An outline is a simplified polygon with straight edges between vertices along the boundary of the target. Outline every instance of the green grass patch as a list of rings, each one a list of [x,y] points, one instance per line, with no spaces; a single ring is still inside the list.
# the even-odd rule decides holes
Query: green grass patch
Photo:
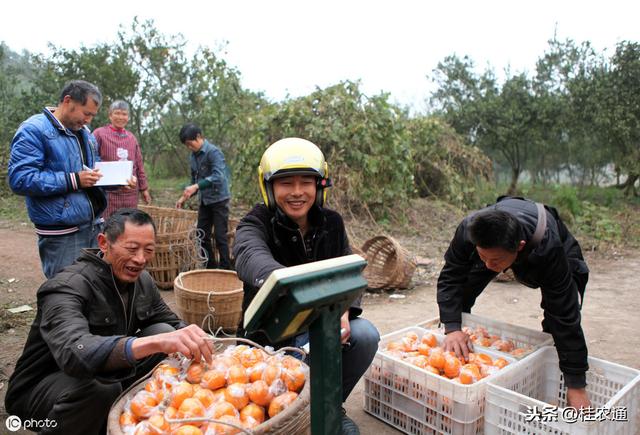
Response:
[[[4,220],[15,223],[30,222],[27,212],[24,197],[16,195],[10,192],[3,192],[0,196],[0,220]]]

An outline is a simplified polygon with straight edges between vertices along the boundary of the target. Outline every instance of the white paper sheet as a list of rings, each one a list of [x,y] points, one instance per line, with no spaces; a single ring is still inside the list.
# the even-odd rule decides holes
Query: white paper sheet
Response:
[[[126,160],[122,161],[96,162],[94,169],[99,169],[103,176],[96,184],[96,186],[128,185],[127,184],[132,175],[133,165],[133,161]]]

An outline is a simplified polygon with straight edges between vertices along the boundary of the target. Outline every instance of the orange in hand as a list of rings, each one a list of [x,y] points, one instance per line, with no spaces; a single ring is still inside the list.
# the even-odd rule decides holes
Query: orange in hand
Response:
[[[193,384],[198,384],[201,382],[204,371],[204,367],[201,364],[193,362],[187,370],[186,377],[187,381]]]

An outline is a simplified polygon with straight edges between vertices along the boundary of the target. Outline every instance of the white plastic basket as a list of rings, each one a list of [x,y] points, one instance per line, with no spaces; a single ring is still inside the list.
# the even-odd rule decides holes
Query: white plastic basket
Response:
[[[479,326],[486,328],[489,334],[499,336],[504,340],[510,340],[514,342],[516,348],[530,348],[528,352],[515,356],[508,353],[500,352],[503,355],[508,355],[517,359],[521,359],[538,349],[544,346],[553,346],[553,339],[550,334],[515,325],[510,324],[492,319],[467,313],[462,313],[462,327],[466,327],[475,328]],[[441,333],[444,333],[444,327],[440,325],[440,317],[436,317],[420,323],[417,326]],[[479,346],[482,351],[489,348]]]
[[[485,434],[513,434],[596,435],[623,434],[634,435],[640,432],[640,371],[595,358],[590,357],[588,361],[590,369],[587,373],[587,391],[596,415],[599,409],[619,409],[626,408],[627,421],[617,421],[607,418],[602,421],[584,421],[591,420],[570,415],[570,419],[565,419],[562,409],[566,406],[566,393],[562,374],[559,369],[556,349],[552,347],[544,347],[530,356],[504,375],[491,380],[487,387],[485,417]],[[539,418],[544,407],[559,407],[557,414],[557,421],[549,421],[550,417]]]
[[[419,435],[434,434],[477,435],[483,432],[484,396],[488,379],[496,378],[509,371],[518,363],[516,359],[491,350],[485,352],[493,358],[503,356],[510,364],[496,374],[469,385],[463,385],[427,371],[397,358],[383,350],[390,341],[399,339],[409,332],[415,332],[420,338],[424,333],[433,332],[417,327],[409,327],[381,337],[379,350],[365,375],[364,406],[365,411],[406,433]],[[445,336],[434,333],[440,344]]]

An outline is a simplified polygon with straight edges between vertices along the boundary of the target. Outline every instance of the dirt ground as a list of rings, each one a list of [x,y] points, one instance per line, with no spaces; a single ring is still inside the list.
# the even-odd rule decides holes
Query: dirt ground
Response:
[[[591,356],[640,369],[640,324],[637,275],[640,270],[640,251],[616,253],[605,258],[587,254],[591,275],[583,307],[583,326]],[[0,333],[2,345],[0,352],[0,433],[5,431],[4,421],[7,416],[3,406],[8,379],[21,352],[35,311],[12,315],[6,309],[27,304],[35,309],[35,292],[44,279],[41,269],[36,246],[36,238],[30,225],[0,222]],[[414,289],[393,293],[366,293],[364,297],[364,316],[372,321],[383,334],[438,316],[435,292],[435,281],[441,264],[442,241],[424,252],[415,250],[431,242],[414,235],[398,237],[418,255],[427,256],[433,261],[427,266],[420,266],[414,276]],[[518,325],[539,330],[542,316],[539,291],[526,288],[514,283],[492,283],[478,300],[473,313]],[[391,434],[399,432],[363,411],[363,385],[362,380],[348,400],[346,406],[349,414],[359,425],[363,434]],[[162,292],[170,305],[175,306],[172,292]]]

